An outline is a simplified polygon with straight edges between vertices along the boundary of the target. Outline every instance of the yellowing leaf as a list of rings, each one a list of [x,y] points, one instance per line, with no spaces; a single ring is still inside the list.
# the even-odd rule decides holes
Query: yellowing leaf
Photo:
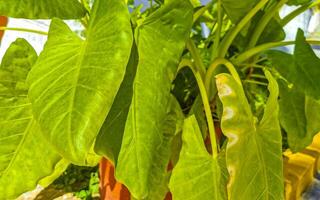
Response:
[[[228,74],[220,74],[216,76],[216,80],[218,89],[218,93],[223,105],[223,113],[221,123],[222,132],[227,136],[228,140],[226,152],[226,159],[228,171],[230,175],[228,186],[228,198],[232,200],[247,199],[245,200],[268,199],[278,200],[283,199],[283,177],[281,136],[280,127],[278,120],[278,114],[279,108],[277,100],[278,96],[278,85],[270,73],[266,71],[266,76],[269,82],[268,88],[270,93],[266,106],[262,120],[257,124],[252,113],[242,87],[239,83]]]

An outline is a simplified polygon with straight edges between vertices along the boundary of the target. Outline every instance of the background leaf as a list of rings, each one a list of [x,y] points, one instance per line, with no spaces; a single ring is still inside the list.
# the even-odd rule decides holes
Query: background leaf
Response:
[[[217,158],[214,158],[207,152],[201,132],[194,114],[185,120],[182,137],[183,142],[178,163],[173,170],[169,186],[174,199],[181,200],[205,199],[220,200],[222,199],[219,181],[220,183],[221,174]]]
[[[87,155],[101,127],[117,93],[125,73],[125,69],[129,59],[132,42],[132,33],[129,14],[126,6],[123,1],[113,0],[96,0],[91,13],[91,20],[88,27],[86,40],[82,40],[74,33],[61,20],[55,19],[51,23],[48,41],[44,49],[35,65],[32,69],[28,78],[30,85],[29,95],[36,118],[40,125],[46,138],[54,145],[61,155],[76,164],[81,165],[85,165]]]
[[[86,10],[78,0],[8,0],[0,0],[0,15],[17,18],[38,19],[48,19],[56,17],[63,19],[76,19],[84,17],[86,13]]]
[[[155,155],[163,140],[162,131],[163,121],[165,117],[170,95],[171,83],[176,75],[179,59],[181,55],[192,24],[192,14],[193,8],[189,1],[181,0],[171,0],[162,5],[159,9],[148,16],[136,29],[135,34],[139,55],[139,62],[133,86],[133,96],[127,120],[122,144],[116,168],[116,177],[127,186],[134,197],[139,199],[147,197],[149,192],[150,176],[152,168],[152,164],[155,160]]]
[[[50,175],[53,171],[56,164],[61,158],[47,142],[43,136],[39,127],[33,117],[31,105],[27,97],[27,90],[20,90],[19,87],[8,87],[0,82],[0,199],[14,199],[22,193],[34,189],[38,181],[44,177]],[[0,72],[6,69],[13,78],[13,85],[24,84],[21,76],[15,76],[19,74],[27,75],[37,56],[34,50],[26,40],[22,39],[18,39],[10,47],[5,56],[4,61],[1,65]]]
[[[284,81],[279,81],[280,91],[280,99],[279,103],[280,107],[280,113],[279,118],[282,126],[287,133],[288,141],[291,150],[295,152],[301,151],[311,143],[314,135],[320,131],[320,103],[312,98],[307,96],[302,92],[298,90],[294,87],[290,88],[287,85]]]
[[[222,4],[223,7],[229,17],[233,23],[236,23],[242,19],[253,7],[257,2],[257,0],[246,0],[242,1],[234,0],[221,0]]]
[[[283,52],[277,51],[269,51],[267,54],[275,68],[280,72],[280,74],[296,87],[299,90],[304,92],[308,96],[312,97],[316,99],[320,99],[320,88],[318,84],[318,80],[320,76],[320,72],[319,68],[320,64],[320,60],[313,51],[310,45],[306,42],[303,31],[299,29],[297,35],[295,48],[293,56],[289,54]]]
[[[270,93],[266,106],[262,120],[257,124],[255,119],[251,111],[243,90],[242,86],[238,83],[228,74],[220,74],[216,76],[216,80],[218,89],[218,93],[223,105],[223,113],[221,123],[222,132],[227,136],[228,140],[226,152],[226,159],[228,171],[230,176],[228,184],[228,198],[237,200],[240,199],[276,199],[274,200],[284,199],[283,194],[283,182],[282,155],[281,134],[278,119],[278,87],[276,82],[273,78],[270,73],[266,71],[266,76],[269,82],[268,88]]]

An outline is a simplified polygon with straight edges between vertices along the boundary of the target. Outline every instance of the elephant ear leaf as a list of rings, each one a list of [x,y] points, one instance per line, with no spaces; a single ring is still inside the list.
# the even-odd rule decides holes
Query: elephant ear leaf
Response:
[[[40,125],[46,138],[54,145],[61,155],[75,164],[83,165],[87,164],[86,158],[114,100],[124,76],[127,64],[130,56],[130,52],[133,40],[129,13],[126,5],[124,1],[114,0],[95,0],[91,14],[91,20],[88,27],[86,40],[83,40],[70,30],[66,24],[58,19],[53,19],[50,29],[47,43],[44,49],[28,77],[28,81],[30,85],[29,95],[36,118]]]
[[[220,0],[224,9],[229,17],[233,23],[236,23],[242,19],[251,9],[258,1],[256,0],[247,0],[243,1],[233,0]]]
[[[94,149],[97,153],[106,157],[111,161],[116,164],[119,154],[123,137],[125,125],[129,110],[132,98],[133,90],[133,83],[135,76],[139,58],[138,57],[137,47],[133,43],[130,59],[126,68],[125,76],[118,92],[106,119],[97,137]]]
[[[293,86],[289,88],[287,84],[283,81],[279,81],[280,91],[280,99],[279,103],[280,107],[280,117],[279,115],[280,122],[283,128],[287,134],[289,146],[292,151],[297,152],[302,150],[306,147],[312,142],[313,138],[320,130],[320,123],[319,125],[320,117],[320,102],[306,95]]]
[[[57,17],[61,19],[78,19],[84,17],[86,13],[86,10],[78,0],[8,0],[0,0],[0,15],[17,18],[38,19],[50,19],[54,17]]]
[[[116,177],[128,187],[131,193],[135,198],[142,199],[148,196],[149,191],[148,187],[150,182],[152,164],[155,160],[155,155],[163,140],[162,133],[162,128],[163,120],[166,116],[166,109],[170,98],[171,83],[175,76],[180,58],[190,31],[192,24],[192,14],[193,8],[189,1],[181,0],[166,1],[159,9],[148,16],[137,28],[135,33],[135,37],[139,54],[139,63],[137,67],[136,74],[133,84],[133,93],[127,119],[125,126],[122,144],[116,167]]]
[[[34,189],[38,181],[52,173],[56,164],[61,158],[47,142],[43,136],[39,127],[33,116],[30,102],[27,97],[27,91],[23,78],[25,79],[37,56],[34,50],[26,40],[22,39],[17,39],[9,48],[3,59],[0,70],[0,74],[4,73],[10,76],[10,82],[1,78],[0,83],[0,173],[0,199],[14,199],[22,193]]]
[[[319,68],[320,64],[320,60],[317,56],[313,51],[311,46],[307,42],[305,38],[304,33],[301,29],[299,29],[296,38],[294,54],[292,55],[282,52],[273,50],[268,52],[267,54],[271,61],[273,65],[286,80],[294,85],[294,87],[303,92],[307,95],[317,100],[320,100],[320,88],[318,82],[320,76],[320,72]]]
[[[220,180],[221,172],[218,163],[218,158],[215,158],[207,152],[201,132],[197,121],[194,115],[192,115],[186,119],[185,118],[182,136],[183,143],[178,162],[173,170],[170,182],[169,187],[174,199],[181,200],[187,199],[192,200],[204,199],[221,200],[222,198],[220,191]]]
[[[227,190],[229,199],[233,200],[244,199],[250,200],[257,199],[284,199],[283,194],[282,146],[281,141],[282,141],[278,116],[279,107],[277,102],[278,96],[278,86],[275,80],[267,70],[265,73],[269,83],[268,89],[270,94],[265,107],[264,114],[260,122],[257,124],[245,95],[243,88],[237,81],[228,74],[220,74],[216,76],[217,85],[219,98],[221,99],[223,106],[223,113],[221,123],[222,132],[227,136],[228,140],[226,152],[226,160],[228,171],[230,176]]]

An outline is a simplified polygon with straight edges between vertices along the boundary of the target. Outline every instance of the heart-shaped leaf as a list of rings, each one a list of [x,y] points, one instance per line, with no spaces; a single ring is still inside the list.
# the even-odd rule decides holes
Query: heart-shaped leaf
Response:
[[[40,125],[45,136],[65,158],[79,165],[85,165],[87,155],[110,109],[123,79],[130,54],[132,43],[132,33],[130,21],[130,16],[126,5],[123,1],[115,0],[95,0],[91,14],[91,20],[88,27],[86,40],[83,40],[74,33],[60,19],[54,19],[51,24],[48,41],[44,49],[35,65],[32,69],[28,78],[30,84],[29,97],[31,101],[36,118]]]
[[[5,55],[0,69],[0,73],[5,72],[12,76],[9,83],[0,81],[0,171],[0,199],[13,199],[22,193],[34,189],[38,181],[44,177],[50,175],[53,171],[56,164],[61,158],[51,146],[47,142],[43,136],[39,127],[33,116],[31,105],[27,97],[27,88],[25,85],[25,79],[27,74],[37,57],[36,53],[29,43],[23,39],[17,39],[9,48]]]

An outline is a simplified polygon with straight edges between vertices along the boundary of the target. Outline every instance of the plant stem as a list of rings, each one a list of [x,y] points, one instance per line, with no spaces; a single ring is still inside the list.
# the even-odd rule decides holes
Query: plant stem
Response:
[[[201,8],[194,13],[193,18],[193,23],[195,23],[208,9],[210,5],[210,3],[207,4],[207,5]]]
[[[263,82],[252,80],[244,80],[245,83],[258,84],[256,85],[268,86],[268,84]]]
[[[232,63],[227,60],[223,58],[217,58],[210,66],[207,71],[205,79],[205,87],[208,94],[209,94],[212,77],[215,70],[219,65],[224,65],[229,71],[235,80],[241,85],[242,85],[241,80],[239,76],[237,71]]]
[[[88,1],[86,0],[81,0],[82,5],[86,8],[87,11],[90,11],[90,7]]]
[[[7,31],[13,31],[26,32],[39,34],[44,35],[48,35],[48,32],[41,31],[37,30],[24,28],[8,27],[2,27],[4,26],[0,27],[0,31],[6,30]]]
[[[206,69],[203,62],[202,61],[201,56],[200,58],[200,54],[195,44],[192,39],[188,39],[187,43],[186,45],[188,50],[189,50],[192,57],[194,59],[195,65],[200,73],[202,78],[204,78],[205,77]]]
[[[280,24],[283,28],[286,25],[296,17],[307,10],[315,6],[320,4],[320,0],[316,0],[318,1],[312,2],[310,3],[302,6],[298,8],[286,16],[281,20]]]
[[[200,73],[191,61],[186,59],[183,59],[180,64],[178,69],[180,70],[181,68],[185,67],[189,67],[192,71],[197,82],[202,100],[205,112],[207,122],[208,126],[211,144],[212,152],[212,157],[216,159],[218,155],[217,144],[215,129],[212,115],[208,97],[207,92],[205,86],[203,82],[203,79]]]
[[[250,11],[234,28],[230,30],[223,40],[220,46],[219,51],[219,57],[225,57],[229,48],[234,40],[238,34],[242,29],[252,18],[269,0],[260,0],[260,2],[252,9]]]
[[[264,15],[259,22],[252,35],[248,45],[248,49],[249,49],[255,46],[257,43],[261,35],[271,20],[278,11],[288,0],[281,0],[280,2],[272,6],[271,7]]]
[[[251,74],[250,77],[254,78],[265,79],[267,78],[263,75],[257,74]]]
[[[220,43],[221,33],[223,20],[222,17],[222,11],[221,0],[218,0],[217,3],[218,15],[218,19],[216,32],[214,40],[214,44],[213,44],[211,60],[213,61],[218,55],[218,50]]]
[[[233,63],[236,65],[238,65],[243,62],[255,55],[264,51],[272,48],[284,46],[293,45],[295,44],[295,41],[283,41],[281,42],[275,42],[267,43],[257,46],[246,51],[238,55],[236,58],[232,59]],[[308,43],[312,45],[320,45],[320,41],[314,40],[307,40]]]

